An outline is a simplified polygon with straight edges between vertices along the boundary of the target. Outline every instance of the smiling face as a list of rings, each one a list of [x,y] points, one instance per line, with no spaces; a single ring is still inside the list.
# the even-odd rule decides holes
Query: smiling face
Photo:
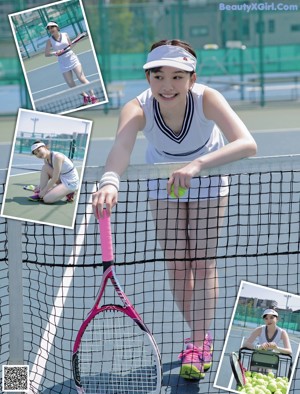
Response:
[[[277,317],[273,315],[269,314],[268,314],[263,317],[264,319],[265,324],[268,326],[272,325],[276,325],[277,321]]]
[[[153,70],[149,70],[146,75],[151,88],[152,93],[155,98],[160,104],[164,106],[166,105],[170,106],[181,104],[185,105],[186,97],[189,90],[194,84],[196,79],[196,73],[191,74],[188,72],[172,67],[165,66]]]

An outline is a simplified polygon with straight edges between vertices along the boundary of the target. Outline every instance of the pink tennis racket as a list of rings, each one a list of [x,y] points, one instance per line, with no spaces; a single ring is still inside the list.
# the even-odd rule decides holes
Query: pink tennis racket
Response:
[[[159,350],[153,336],[123,291],[115,274],[110,218],[104,209],[103,217],[99,219],[103,266],[103,275],[97,298],[93,307],[79,329],[73,349],[72,363],[74,380],[78,394],[116,394],[159,394],[161,387],[161,367]],[[113,304],[100,305],[109,281],[123,305]]]

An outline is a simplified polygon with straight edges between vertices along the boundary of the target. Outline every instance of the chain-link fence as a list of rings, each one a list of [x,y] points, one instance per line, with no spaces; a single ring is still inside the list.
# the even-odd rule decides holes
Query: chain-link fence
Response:
[[[62,29],[68,33],[71,39],[75,38],[79,34],[86,30],[85,22],[83,17],[81,5],[78,0],[76,0],[47,6],[49,7],[35,9],[31,11],[23,13],[19,13],[11,17],[12,26],[15,32],[19,48],[23,58],[29,58],[43,52],[49,36],[46,26],[49,21],[55,21],[59,26]]]
[[[152,43],[160,39],[180,38],[190,43],[196,51],[198,58],[198,74],[203,77],[214,76],[222,78],[222,84],[237,85],[241,92],[240,99],[244,97],[243,85],[247,85],[251,98],[264,94],[263,88],[266,83],[274,84],[280,76],[280,82],[291,86],[289,98],[298,99],[299,83],[300,67],[300,44],[299,40],[300,22],[300,3],[290,0],[288,4],[277,1],[258,3],[239,0],[222,2],[214,0],[132,1],[110,0],[84,0],[83,4],[105,82],[136,80],[144,78],[142,66]],[[47,33],[45,29],[46,21],[52,18],[74,35],[85,29],[79,2],[78,0],[51,6],[51,2],[40,0],[18,0],[11,2],[0,0],[1,44],[5,48],[0,59],[0,70],[4,81],[19,81],[20,70],[7,14],[47,4],[47,8],[39,8],[25,18],[21,15],[15,18],[16,33],[24,59],[43,51]],[[273,79],[265,80],[270,73]],[[233,82],[231,75],[236,77]]]
[[[265,308],[256,308],[248,304],[238,304],[235,311],[234,320],[236,324],[244,326],[244,327],[253,325],[258,326],[263,324],[262,315]],[[290,331],[291,332],[300,332],[300,314],[298,311],[294,311],[286,309],[278,311],[279,315],[278,326]]]

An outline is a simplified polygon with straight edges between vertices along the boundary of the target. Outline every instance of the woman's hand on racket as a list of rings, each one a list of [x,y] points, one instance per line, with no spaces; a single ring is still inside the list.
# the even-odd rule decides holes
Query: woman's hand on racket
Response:
[[[55,56],[59,56],[62,55],[65,51],[66,50],[63,49],[59,50],[55,52]]]
[[[110,215],[114,206],[117,204],[118,200],[118,191],[116,187],[112,185],[106,185],[92,195],[92,200],[93,212],[96,218],[101,217],[102,217],[103,213],[104,205],[109,216]]]

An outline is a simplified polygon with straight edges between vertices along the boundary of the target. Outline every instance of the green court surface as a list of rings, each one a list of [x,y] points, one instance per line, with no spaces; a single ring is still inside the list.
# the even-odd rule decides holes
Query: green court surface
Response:
[[[37,202],[29,201],[28,198],[34,192],[22,189],[26,185],[37,185],[39,182],[39,172],[32,172],[9,177],[2,215],[8,217],[22,220],[38,222],[46,224],[69,228],[73,227],[73,220],[77,210],[77,201],[79,194],[77,193],[73,203],[68,203],[62,200],[53,204],[45,204],[41,202]],[[79,168],[78,170],[79,174],[81,171]]]

